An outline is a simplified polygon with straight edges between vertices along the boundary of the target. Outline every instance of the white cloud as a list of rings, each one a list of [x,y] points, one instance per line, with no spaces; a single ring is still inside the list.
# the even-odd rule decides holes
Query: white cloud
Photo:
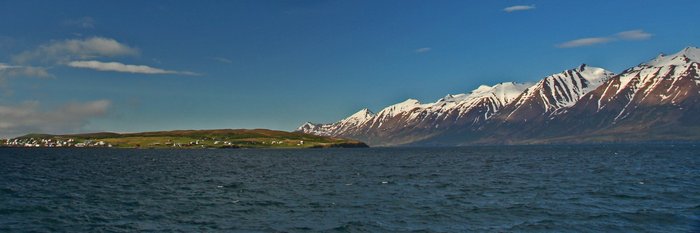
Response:
[[[212,60],[217,61],[223,63],[231,64],[233,61],[229,59],[221,57],[211,57]]]
[[[134,56],[140,53],[138,49],[134,48],[110,38],[100,37],[92,37],[84,39],[70,39],[50,42],[38,46],[34,49],[25,51],[16,55],[12,56],[12,63],[0,63],[0,88],[5,87],[3,85],[8,78],[18,76],[48,77],[53,76],[48,73],[46,67],[59,66],[67,66],[77,68],[83,68],[95,70],[143,74],[166,74],[189,75],[200,75],[194,72],[169,70],[142,65],[137,65],[125,64],[118,62],[105,62],[95,61],[94,59],[99,58],[125,56]],[[229,60],[222,60],[218,59],[223,62]],[[86,22],[91,21],[88,18]]]
[[[607,43],[617,41],[647,40],[651,38],[653,34],[640,30],[631,30],[617,33],[612,36],[604,37],[593,37],[577,39],[558,44],[557,43],[556,47],[561,48],[570,48],[588,46]]]
[[[96,100],[98,101],[70,103],[53,109],[45,110],[41,109],[39,102],[35,101],[26,102],[22,104],[14,106],[4,106],[0,105],[0,136],[5,137],[11,137],[18,136],[29,133],[69,133],[79,131],[88,124],[91,119],[105,116],[111,104],[109,100]]]
[[[557,47],[562,48],[571,48],[575,47],[588,46],[598,44],[608,43],[608,42],[612,41],[612,38],[602,37],[593,37],[589,38],[583,38],[570,41],[562,43],[557,45]]]
[[[433,49],[429,47],[425,47],[423,48],[419,48],[415,50],[413,50],[417,53],[424,53],[429,52]]]
[[[92,37],[83,40],[75,39],[56,41],[41,45],[36,49],[23,52],[17,55],[13,56],[13,62],[20,64],[25,64],[32,61],[53,62],[63,63],[71,60],[80,59],[85,59],[99,57],[109,57],[122,56],[139,55],[139,50],[119,42],[111,38],[97,37]]]
[[[0,77],[28,76],[35,77],[48,77],[50,76],[44,67],[40,67],[24,66],[18,66],[8,65],[4,63],[0,63]]]
[[[50,77],[51,75],[47,72],[45,68],[41,67],[24,66],[20,66],[10,65],[4,63],[0,63],[0,86],[3,86],[5,82],[8,78],[17,77]]]
[[[168,74],[191,75],[198,75],[197,73],[186,71],[180,71],[166,70],[152,67],[144,65],[135,65],[125,64],[117,62],[105,62],[90,60],[88,61],[72,61],[67,64],[68,66],[76,68],[84,68],[96,70],[101,71],[108,71],[129,73],[148,74]]]
[[[644,40],[649,39],[653,36],[651,34],[642,30],[631,30],[629,31],[620,32],[616,34],[617,38],[621,39],[622,40]]]
[[[503,11],[510,13],[512,12],[519,11],[533,10],[536,8],[535,5],[514,5],[516,6],[512,6],[504,8]]]

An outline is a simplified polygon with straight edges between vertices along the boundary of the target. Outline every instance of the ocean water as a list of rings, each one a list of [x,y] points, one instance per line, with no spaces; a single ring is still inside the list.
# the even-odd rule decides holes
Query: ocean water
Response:
[[[210,231],[239,232],[667,232],[700,232],[700,145],[681,145],[516,146],[445,148],[380,148],[358,149],[268,150],[151,150],[103,149],[0,149],[0,232],[101,232],[168,231],[195,232]]]

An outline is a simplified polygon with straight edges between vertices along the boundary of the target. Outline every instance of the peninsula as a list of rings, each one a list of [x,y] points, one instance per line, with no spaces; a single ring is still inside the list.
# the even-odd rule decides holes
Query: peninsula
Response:
[[[213,130],[183,130],[129,133],[115,133],[107,132],[65,135],[37,134],[30,134],[15,138],[0,140],[0,147],[96,147],[119,148],[336,148],[359,147],[368,147],[365,143],[355,140],[322,136],[296,132],[290,132],[262,129],[217,129]]]

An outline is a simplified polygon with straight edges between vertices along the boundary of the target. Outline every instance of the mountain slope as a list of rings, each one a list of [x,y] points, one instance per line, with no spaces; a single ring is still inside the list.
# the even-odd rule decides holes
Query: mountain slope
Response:
[[[532,137],[535,132],[547,127],[548,121],[554,116],[561,113],[578,102],[584,95],[598,87],[611,78],[615,74],[602,68],[592,67],[583,64],[576,68],[563,71],[543,78],[534,85],[525,90],[512,101],[503,107],[486,122],[472,127],[463,127],[453,128],[431,139],[413,142],[412,144],[435,145],[454,145],[474,143],[485,144],[494,144],[513,143],[514,139]]]
[[[562,128],[590,136],[623,134],[636,137],[643,136],[650,139],[686,140],[694,135],[700,125],[696,118],[700,112],[700,48],[689,47],[677,53],[667,56],[661,55],[651,61],[629,69],[605,83],[587,96],[583,97],[580,103],[570,108],[567,113],[554,120],[552,124],[558,124]]]
[[[494,120],[508,122],[512,123],[516,122],[539,121],[545,120],[551,114],[560,109],[572,106],[577,103],[582,96],[598,87],[615,74],[601,68],[587,66],[584,64],[577,68],[563,71],[563,72],[546,77],[533,86],[524,91],[517,99],[503,109]]]

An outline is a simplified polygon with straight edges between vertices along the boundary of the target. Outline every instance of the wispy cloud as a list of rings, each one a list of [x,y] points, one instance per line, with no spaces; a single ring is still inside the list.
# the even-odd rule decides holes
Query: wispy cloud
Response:
[[[510,13],[517,11],[521,11],[532,10],[536,9],[535,5],[513,5],[515,6],[510,6],[503,9],[503,11]]]
[[[71,19],[65,20],[63,21],[63,25],[70,26],[78,27],[87,29],[91,29],[95,27],[96,23],[96,20],[91,17],[88,16],[76,19]]]
[[[9,65],[4,63],[0,63],[0,87],[4,87],[6,80],[10,78],[17,77],[51,77],[51,75],[47,72],[46,68],[40,67],[27,66],[23,66]]]
[[[632,30],[628,31],[620,32],[616,34],[617,38],[624,40],[644,40],[652,38],[652,34],[645,32],[642,30]]]
[[[13,72],[17,73],[21,71],[27,73],[32,71],[39,72],[43,70],[31,70],[32,66],[26,66],[25,64],[55,65],[91,69],[101,71],[106,71],[130,73],[143,74],[166,74],[189,75],[200,75],[194,72],[169,70],[142,65],[125,64],[118,62],[103,62],[92,59],[110,57],[131,56],[135,56],[139,54],[139,50],[114,39],[102,37],[92,37],[84,39],[72,39],[55,41],[41,45],[34,49],[25,51],[12,57],[13,64],[21,64],[18,66],[12,66]]]
[[[96,70],[101,71],[123,72],[126,73],[149,74],[167,74],[190,75],[200,75],[193,72],[185,71],[181,71],[167,70],[148,66],[144,65],[135,65],[125,64],[117,62],[104,62],[92,60],[87,61],[72,61],[66,64],[69,66],[76,68],[83,68]]]
[[[637,29],[639,30],[633,30],[620,32],[615,34],[611,36],[603,37],[594,37],[582,38],[569,41],[561,43],[556,45],[556,47],[561,48],[572,48],[577,47],[590,46],[598,44],[603,44],[618,41],[646,40],[651,38],[653,35],[650,33]]]
[[[223,63],[231,64],[233,61],[229,59],[222,57],[212,57],[209,59]]]
[[[49,77],[50,75],[45,68],[41,67],[23,66],[17,66],[9,65],[4,63],[0,63],[0,77],[3,77],[3,75],[12,76],[20,76],[43,77]]]
[[[102,117],[106,115],[111,104],[109,100],[97,100],[97,101],[69,103],[50,110],[42,110],[39,102],[35,101],[26,102],[19,105],[0,105],[0,137],[13,137],[32,132],[39,133],[66,133],[78,131],[88,124],[90,120],[98,117]]]
[[[414,50],[414,52],[419,53],[426,53],[431,51],[433,49],[429,47],[422,47],[424,48],[419,48]]]
[[[119,42],[111,38],[97,37],[92,37],[85,39],[72,39],[52,42],[45,44],[39,46],[35,49],[23,52],[17,55],[13,56],[12,60],[16,63],[21,64],[25,64],[32,61],[51,62],[57,62],[61,63],[76,59],[85,59],[99,57],[109,57],[122,56],[139,55],[139,50]]]
[[[592,37],[590,38],[585,38],[577,39],[565,42],[557,45],[557,47],[562,48],[569,48],[585,46],[591,46],[591,45],[607,43],[613,40],[613,38],[605,37]]]

